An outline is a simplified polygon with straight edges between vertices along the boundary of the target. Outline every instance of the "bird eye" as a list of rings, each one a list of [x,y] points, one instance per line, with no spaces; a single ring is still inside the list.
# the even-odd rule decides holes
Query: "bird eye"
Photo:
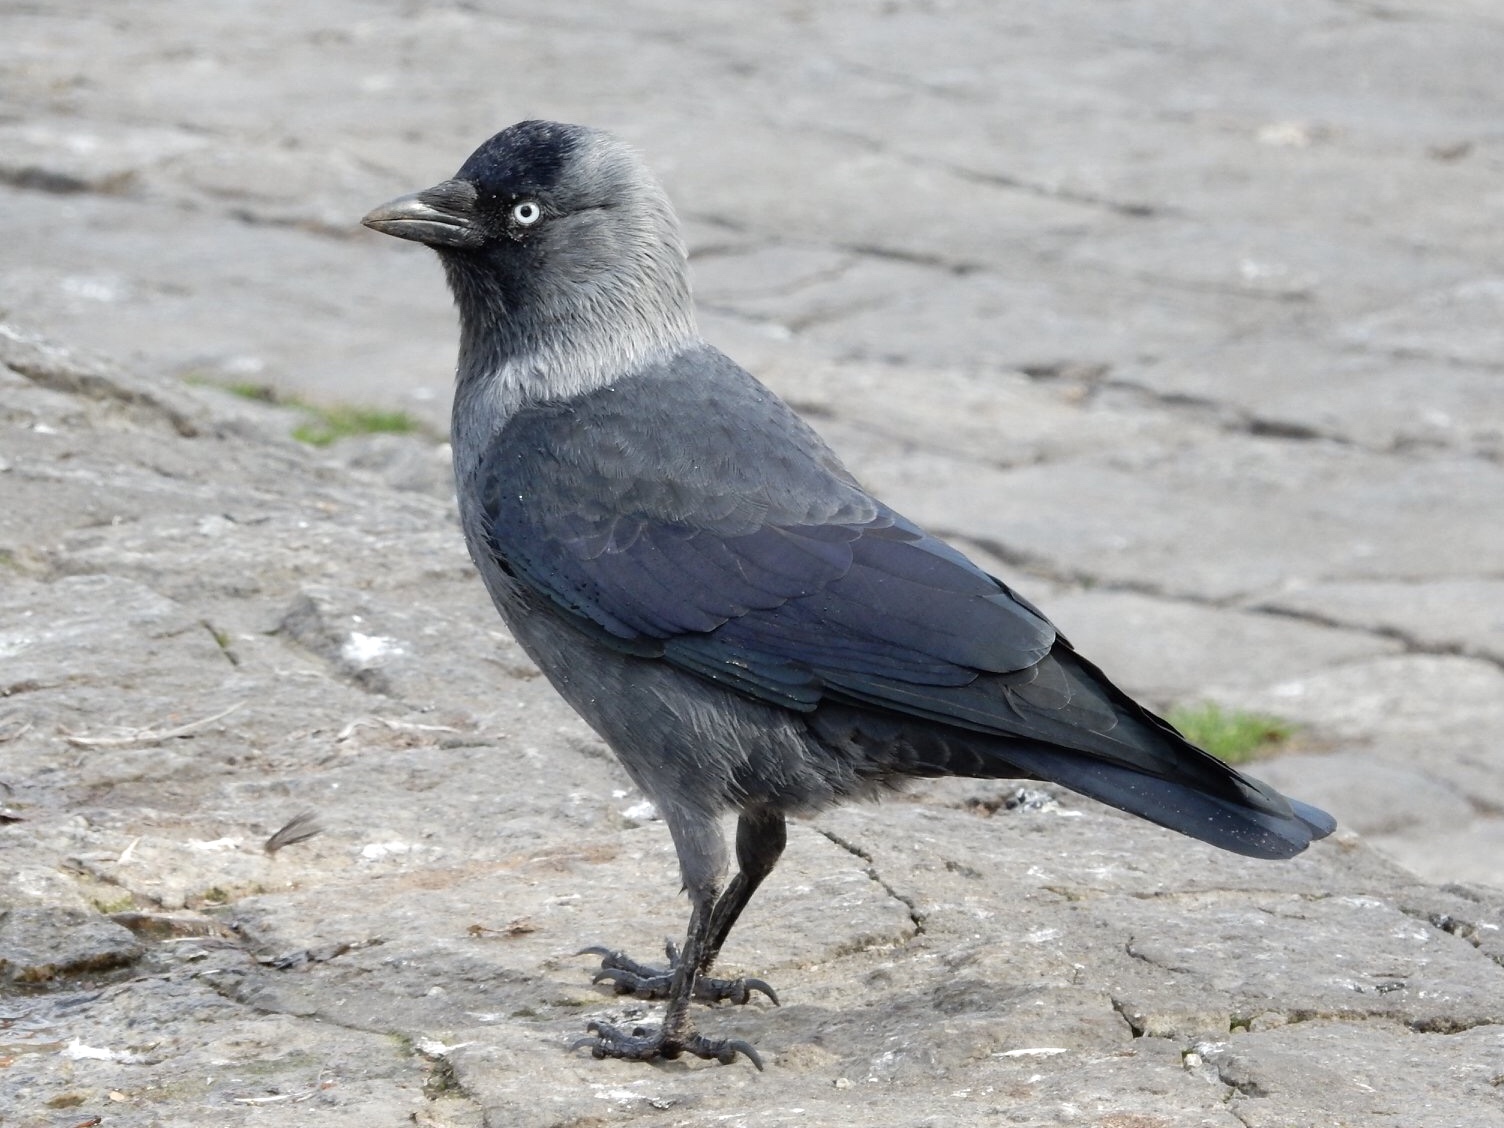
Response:
[[[513,221],[522,226],[530,226],[538,221],[541,217],[541,209],[535,201],[525,200],[514,205],[511,210],[511,217]]]

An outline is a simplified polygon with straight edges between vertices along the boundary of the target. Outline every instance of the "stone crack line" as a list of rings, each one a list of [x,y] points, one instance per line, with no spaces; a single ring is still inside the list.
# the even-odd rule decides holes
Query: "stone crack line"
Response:
[[[923,935],[926,931],[925,918],[911,897],[896,890],[878,871],[870,853],[832,831],[817,827],[815,830],[834,845],[864,862],[864,871],[867,877],[881,888],[891,897],[905,906],[915,929],[915,936]]]
[[[1496,926],[1463,919],[1441,911],[1430,911],[1402,904],[1395,904],[1400,912],[1409,917],[1465,942],[1490,961],[1504,968],[1504,950],[1497,952],[1485,952],[1482,947],[1484,929],[1492,929]],[[1483,1026],[1489,1023],[1478,1023]]]
[[[165,401],[149,387],[133,387],[130,377],[101,361],[55,344],[39,335],[28,333],[0,320],[0,334],[7,346],[3,365],[20,376],[49,391],[99,402],[113,402],[125,407],[143,409],[168,425],[182,437],[193,438],[201,434],[198,423],[178,407]]]
[[[127,189],[134,178],[134,173],[129,171],[116,174],[100,180],[91,180],[62,171],[34,164],[0,167],[0,184],[24,191],[34,191],[55,195],[71,195],[92,194],[118,197]]]
[[[966,165],[936,159],[933,155],[911,154],[886,142],[855,130],[836,127],[813,127],[806,125],[806,133],[854,145],[868,152],[881,154],[930,174],[937,168],[969,182],[1006,191],[1020,193],[1132,218],[1151,218],[1182,214],[1172,207],[1140,201],[1124,201],[1001,172],[973,168]],[[780,123],[770,120],[769,125],[777,127]]]
[[[1134,594],[1173,603],[1295,620],[1398,642],[1407,654],[1453,657],[1479,661],[1504,670],[1504,656],[1463,643],[1431,642],[1395,626],[1364,624],[1318,613],[1285,607],[1258,599],[1247,592],[1223,597],[1211,597],[1183,591],[1174,591],[1148,581],[1110,579],[1082,569],[1060,567],[1041,555],[1010,547],[997,539],[961,530],[934,526],[931,532],[942,539],[972,543],[1016,570],[1062,586],[1080,587],[1095,592]],[[1338,668],[1351,662],[1337,662],[1327,668]]]
[[[1111,1003],[1113,1008],[1123,1020],[1130,1030],[1132,1038],[1139,1038],[1144,1036],[1144,1026],[1141,1020],[1135,1018],[1136,1013],[1127,1001],[1116,996],[1111,996]]]
[[[1461,658],[1483,662],[1504,670],[1504,656],[1463,642],[1436,642],[1425,640],[1401,628],[1389,625],[1365,625],[1318,612],[1296,609],[1266,602],[1247,604],[1240,609],[1252,613],[1290,619],[1330,628],[1354,631],[1398,642],[1403,646],[1405,653]]]
[[[428,1064],[430,1068],[422,1086],[423,1095],[430,1101],[438,1098],[476,1100],[475,1096],[457,1077],[449,1053],[459,1047],[443,1045],[434,1040],[417,1038],[405,1030],[344,1020],[324,1008],[306,1011],[292,1010],[277,1003],[274,993],[266,1003],[259,1001],[267,991],[265,968],[287,970],[284,965],[254,958],[242,943],[237,950],[252,965],[248,967],[221,966],[193,972],[191,978],[201,981],[222,998],[253,1013],[284,1017],[300,1022],[308,1021],[337,1029],[392,1038],[401,1045],[408,1056]],[[344,952],[337,952],[327,958],[332,959]],[[349,948],[365,946],[357,943]]]

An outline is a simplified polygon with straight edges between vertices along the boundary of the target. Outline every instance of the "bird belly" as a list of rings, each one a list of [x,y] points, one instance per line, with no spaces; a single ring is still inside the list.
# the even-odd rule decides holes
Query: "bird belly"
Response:
[[[834,759],[811,732],[805,714],[783,709],[678,669],[663,660],[622,653],[565,623],[550,609],[533,606],[515,590],[495,602],[516,639],[564,699],[611,748],[636,784],[656,803],[696,808],[709,813],[757,809],[793,813],[813,811],[843,799],[879,790],[850,764]]]

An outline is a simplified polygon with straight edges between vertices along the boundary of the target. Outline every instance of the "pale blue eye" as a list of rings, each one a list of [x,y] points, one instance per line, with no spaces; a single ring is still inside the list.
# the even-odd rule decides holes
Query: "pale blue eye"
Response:
[[[529,226],[537,222],[541,217],[541,209],[536,202],[528,200],[517,203],[511,208],[511,217],[513,221],[522,226]]]

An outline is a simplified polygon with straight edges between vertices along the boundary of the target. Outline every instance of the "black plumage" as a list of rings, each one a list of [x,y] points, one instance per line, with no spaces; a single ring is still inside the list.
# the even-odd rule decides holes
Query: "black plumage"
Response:
[[[374,211],[367,225],[438,249],[461,314],[461,344],[453,432],[460,509],[470,551],[504,620],[556,687],[608,743],[661,812],[674,838],[693,912],[686,942],[674,965],[659,972],[606,950],[601,974],[622,988],[669,998],[662,1026],[639,1034],[598,1026],[584,1042],[597,1054],[644,1059],[687,1052],[728,1061],[751,1046],[699,1035],[687,1014],[691,997],[746,999],[762,982],[713,980],[707,973],[738,914],[783,849],[785,816],[929,775],[1049,779],[1180,832],[1256,858],[1289,858],[1335,827],[1331,818],[1225,766],[1125,695],[1076,652],[1034,605],[862,489],[818,436],[783,402],[694,332],[683,247],[668,201],[631,151],[603,132],[553,123],[523,122],[487,141],[452,180]],[[725,885],[726,855],[718,819],[738,812],[737,875]]]

